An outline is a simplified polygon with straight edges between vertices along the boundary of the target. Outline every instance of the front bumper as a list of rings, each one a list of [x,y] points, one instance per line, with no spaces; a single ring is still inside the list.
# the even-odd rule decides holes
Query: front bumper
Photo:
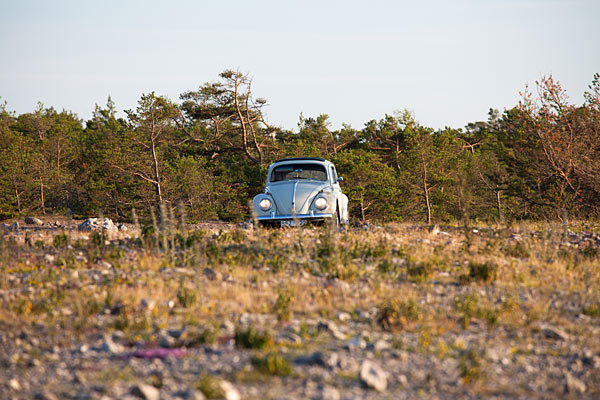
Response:
[[[266,216],[258,216],[256,220],[263,221],[272,221],[295,220],[316,220],[314,221],[322,220],[326,218],[332,218],[334,214],[328,213],[316,213],[312,211],[307,214],[294,214],[296,215],[288,214],[284,214],[276,215],[275,212],[271,212],[271,214]]]

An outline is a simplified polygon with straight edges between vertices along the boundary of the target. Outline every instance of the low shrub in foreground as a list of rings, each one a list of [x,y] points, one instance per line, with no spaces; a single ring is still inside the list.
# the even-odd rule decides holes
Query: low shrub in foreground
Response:
[[[292,371],[292,367],[289,361],[277,353],[269,353],[262,357],[256,356],[251,357],[251,364],[259,371],[266,374],[276,376],[287,376],[291,375]]]
[[[250,325],[245,329],[240,329],[236,330],[234,338],[236,345],[243,348],[252,349],[262,349],[268,346],[272,345],[273,341],[271,334],[265,331],[261,331],[257,330],[254,326]]]

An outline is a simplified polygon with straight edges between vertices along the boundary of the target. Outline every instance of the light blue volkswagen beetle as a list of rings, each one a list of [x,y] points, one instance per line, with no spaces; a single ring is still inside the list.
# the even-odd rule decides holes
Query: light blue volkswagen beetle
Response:
[[[301,158],[287,158],[276,161],[268,169],[265,191],[253,198],[253,206],[257,220],[264,225],[278,223],[285,225],[301,225],[308,221],[318,222],[333,219],[333,223],[340,224],[348,224],[348,197],[342,193],[339,183],[344,179],[338,176],[334,164],[322,158],[310,157]]]

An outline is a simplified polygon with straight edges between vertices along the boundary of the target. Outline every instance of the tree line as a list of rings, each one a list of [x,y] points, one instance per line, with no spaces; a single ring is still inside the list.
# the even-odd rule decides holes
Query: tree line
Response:
[[[135,110],[127,110],[125,118],[118,117],[111,98],[104,107],[96,106],[91,119],[83,121],[72,112],[39,106],[32,112],[17,115],[0,104],[0,219],[31,213],[44,214],[73,212],[76,216],[103,215],[129,221],[133,208],[144,217],[161,204],[184,209],[189,221],[212,219],[235,221],[249,218],[248,200],[263,189],[267,166],[279,158],[298,156],[319,156],[332,160],[344,178],[343,189],[350,199],[351,218],[365,220],[418,220],[433,223],[469,220],[494,221],[532,219],[598,218],[600,214],[600,75],[595,73],[582,105],[571,105],[564,89],[551,75],[538,81],[533,92],[526,88],[518,104],[502,113],[490,109],[488,121],[472,122],[462,129],[447,128],[436,130],[419,124],[409,111],[398,112],[367,122],[361,130],[346,125],[334,131],[326,114],[300,118],[296,131],[270,125],[262,113],[268,101],[253,94],[251,77],[238,71],[225,70],[217,80],[181,94],[179,103],[154,93],[142,94]]]

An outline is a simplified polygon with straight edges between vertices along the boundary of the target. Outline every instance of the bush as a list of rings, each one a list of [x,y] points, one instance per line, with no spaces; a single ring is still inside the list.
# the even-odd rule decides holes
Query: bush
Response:
[[[431,277],[432,271],[431,265],[427,263],[421,262],[416,262],[409,259],[407,265],[407,275],[411,281],[421,283],[426,281]]]
[[[280,290],[276,301],[273,307],[273,311],[275,312],[279,321],[288,321],[292,317],[293,313],[290,309],[290,305],[294,299],[294,292],[287,290]]]
[[[480,356],[476,350],[470,349],[471,350],[466,350],[461,353],[459,359],[459,368],[460,374],[466,384],[472,383],[476,381],[485,375],[484,366],[484,360]]]
[[[180,286],[177,292],[177,298],[182,307],[187,308],[193,306],[197,300],[197,296],[195,291],[184,286]]]
[[[220,379],[219,379],[207,374],[203,374],[200,378],[196,386],[197,389],[202,392],[207,399],[225,399],[225,392],[222,387]]]
[[[377,322],[384,330],[391,331],[395,329],[402,329],[409,325],[409,324],[420,320],[422,316],[422,307],[413,299],[406,301],[389,300],[380,307],[377,317]]]
[[[261,349],[266,347],[272,344],[273,340],[271,334],[265,331],[259,331],[251,325],[247,329],[243,330],[236,330],[234,337],[236,345],[243,348],[250,349]]]
[[[69,238],[67,234],[63,233],[62,233],[55,235],[53,239],[53,246],[57,248],[62,248],[67,246],[69,242]]]
[[[475,263],[469,262],[469,275],[462,275],[459,277],[459,281],[464,284],[467,284],[475,281],[479,281],[487,283],[491,282],[495,280],[497,275],[497,265],[490,263]]]
[[[291,375],[292,371],[292,367],[288,360],[276,353],[269,353],[263,357],[253,356],[251,360],[252,365],[259,371],[266,374],[276,376],[287,376]]]

